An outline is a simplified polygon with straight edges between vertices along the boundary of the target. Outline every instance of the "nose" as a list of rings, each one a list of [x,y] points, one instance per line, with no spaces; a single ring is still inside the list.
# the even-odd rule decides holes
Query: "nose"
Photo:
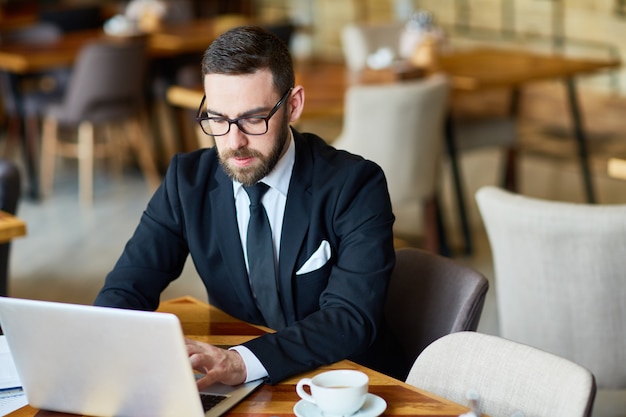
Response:
[[[224,136],[227,140],[228,146],[229,148],[234,150],[242,148],[248,145],[248,137],[241,131],[236,123],[231,124],[229,132]]]

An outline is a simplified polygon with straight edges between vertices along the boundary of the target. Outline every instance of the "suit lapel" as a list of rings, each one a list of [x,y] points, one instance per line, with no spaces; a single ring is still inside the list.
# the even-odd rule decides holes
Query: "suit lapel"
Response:
[[[304,143],[298,132],[294,131],[294,136],[296,153],[293,171],[290,182],[282,228],[283,232],[281,238],[279,264],[279,283],[281,294],[281,300],[287,324],[293,323],[296,318],[292,296],[292,279],[301,248],[309,227],[312,194],[310,190],[313,164],[309,150]]]

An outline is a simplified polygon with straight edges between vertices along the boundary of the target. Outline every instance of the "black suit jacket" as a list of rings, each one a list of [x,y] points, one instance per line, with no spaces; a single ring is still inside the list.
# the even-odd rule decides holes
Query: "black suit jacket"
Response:
[[[280,301],[288,326],[277,333],[264,335],[244,344],[259,358],[268,371],[270,382],[274,383],[294,374],[365,352],[374,341],[381,318],[388,281],[395,262],[392,231],[394,219],[384,174],[377,165],[360,157],[330,147],[317,136],[295,132],[295,162],[286,203],[279,257],[279,285]],[[152,310],[157,308],[161,292],[178,277],[189,253],[207,290],[210,303],[231,315],[248,322],[265,325],[262,315],[255,305],[249,284],[236,218],[232,183],[220,166],[215,147],[174,156],[163,182],[149,203],[136,230],[95,301],[97,305]],[[325,240],[331,246],[331,258],[319,269],[303,274],[295,274]]]

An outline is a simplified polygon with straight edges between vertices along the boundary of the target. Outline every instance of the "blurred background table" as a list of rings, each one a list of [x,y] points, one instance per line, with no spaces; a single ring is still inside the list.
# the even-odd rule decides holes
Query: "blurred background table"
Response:
[[[26,236],[26,223],[21,219],[6,212],[0,210],[0,243],[4,243],[8,242],[17,237]]]
[[[553,80],[564,81],[567,95],[567,106],[569,110],[583,182],[584,193],[588,203],[596,203],[596,195],[591,174],[586,134],[576,86],[576,77],[618,68],[622,63],[617,59],[587,59],[571,57],[559,54],[548,54],[519,49],[488,48],[480,47],[440,54],[437,67],[452,77],[456,95],[500,88],[511,90],[511,96],[509,112],[512,117],[517,118],[522,87],[533,82]],[[450,160],[459,215],[467,254],[471,253],[472,244],[469,222],[465,205],[465,193],[457,155],[457,145],[452,133],[454,129],[449,128],[446,135],[446,144]],[[509,169],[514,170],[515,151],[511,150],[507,157],[514,166]]]

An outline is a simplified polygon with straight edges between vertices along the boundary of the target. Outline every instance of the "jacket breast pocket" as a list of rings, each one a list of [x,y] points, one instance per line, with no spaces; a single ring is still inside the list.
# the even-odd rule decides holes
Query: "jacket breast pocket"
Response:
[[[305,274],[296,275],[295,282],[295,296],[294,300],[296,304],[296,309],[299,320],[314,312],[320,309],[320,305],[319,300],[322,293],[327,286],[332,267],[332,262],[328,262],[320,268]]]
[[[319,269],[328,264],[329,260],[331,259],[332,253],[330,245],[327,240],[323,240],[318,247],[314,252],[303,264],[296,272],[296,275],[304,275],[315,271]]]

